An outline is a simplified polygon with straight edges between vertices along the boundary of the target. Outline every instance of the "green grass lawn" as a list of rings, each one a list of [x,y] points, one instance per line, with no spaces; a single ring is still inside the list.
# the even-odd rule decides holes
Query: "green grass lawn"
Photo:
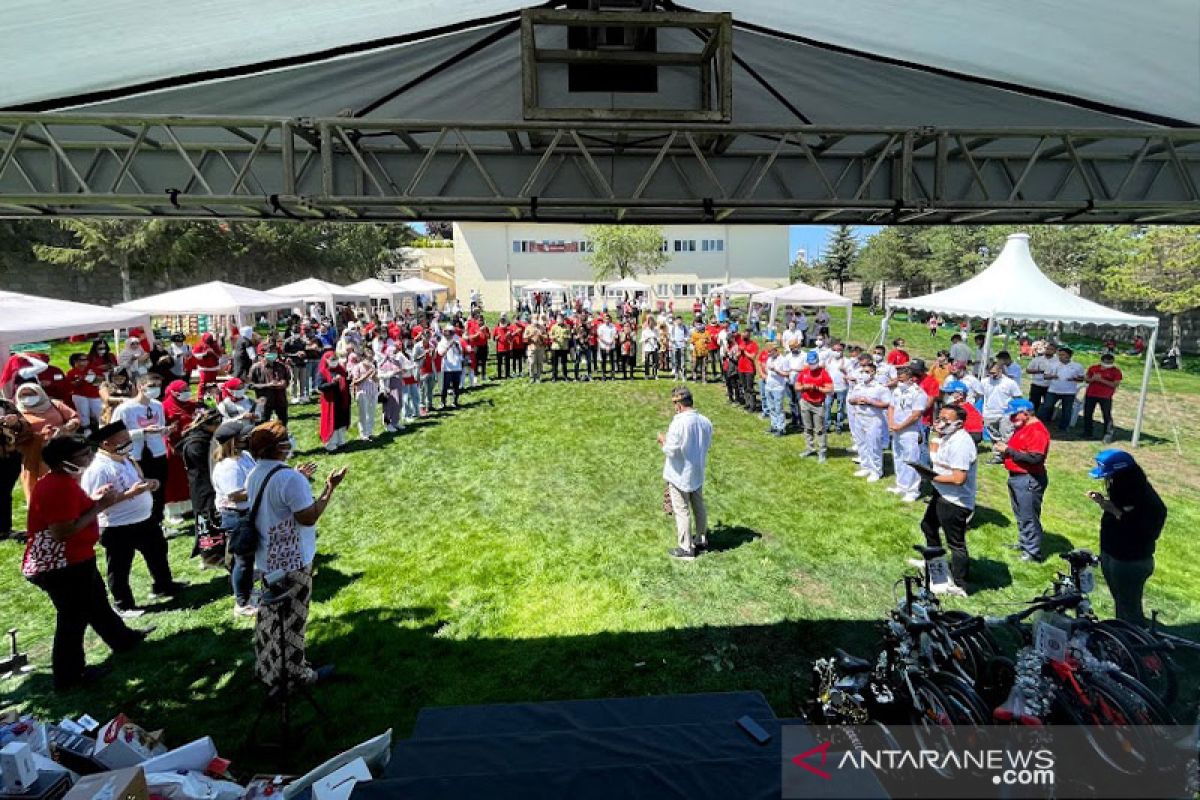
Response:
[[[922,504],[904,505],[878,485],[852,478],[846,435],[833,437],[833,456],[825,468],[799,458],[801,437],[771,438],[765,422],[728,405],[720,385],[697,387],[697,404],[716,428],[706,490],[716,552],[689,564],[668,559],[674,529],[661,510],[661,458],[653,436],[670,422],[669,381],[585,385],[506,383],[468,393],[462,411],[424,421],[401,434],[333,456],[320,455],[321,472],[347,464],[349,476],[322,522],[309,641],[314,662],[335,662],[348,680],[319,690],[331,718],[281,765],[295,771],[389,726],[404,736],[422,706],[741,689],[762,689],[781,715],[789,712],[789,676],[836,646],[867,653],[918,532]],[[143,619],[159,629],[138,653],[114,658],[97,642],[89,658],[112,665],[115,673],[94,689],[58,695],[51,692],[48,665],[54,614],[47,597],[20,578],[20,545],[0,542],[0,630],[16,626],[37,670],[29,676],[0,681],[2,699],[51,718],[85,712],[101,719],[123,710],[177,744],[206,733],[246,771],[265,763],[243,745],[262,694],[252,677],[252,623],[232,618],[227,578],[188,559],[190,539],[171,541],[172,564],[192,591]],[[1171,510],[1147,600],[1172,627],[1194,636],[1200,633],[1200,575],[1194,533],[1200,526],[1200,441],[1200,377],[1176,372],[1164,376],[1171,397],[1151,396],[1142,458]],[[1016,539],[1001,468],[980,465],[980,509],[969,538],[979,592],[953,604],[974,612],[1004,613],[1045,588],[1058,564],[1023,564],[1001,545]],[[1071,439],[1054,443],[1045,516],[1050,552],[1097,544],[1098,511],[1083,493],[1096,485],[1085,474],[1100,444]],[[1138,364],[1122,358],[1129,383],[1117,396],[1120,428],[1130,427]],[[294,428],[302,451],[316,447],[315,407],[296,408]],[[925,327],[901,322],[892,328],[924,356],[932,353]],[[869,342],[880,321],[858,310],[854,339]],[[143,598],[149,585],[142,566],[135,567],[135,592]],[[1111,613],[1110,599],[1102,589],[1095,595],[1101,614]],[[1182,456],[1176,450],[1171,423],[1180,427]]]

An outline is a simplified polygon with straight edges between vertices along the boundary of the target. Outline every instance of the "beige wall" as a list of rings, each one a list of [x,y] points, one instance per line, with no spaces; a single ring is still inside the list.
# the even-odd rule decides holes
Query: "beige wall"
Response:
[[[585,226],[568,224],[486,223],[461,223],[454,226],[455,277],[458,297],[467,298],[472,288],[480,290],[486,309],[505,309],[509,308],[510,284],[515,289],[543,278],[571,286],[594,285],[591,269],[580,253],[541,253],[513,252],[513,241],[581,241],[586,239]],[[745,279],[769,287],[787,284],[789,261],[788,228],[784,226],[735,226],[712,224],[688,226],[664,226],[664,237],[668,240],[670,260],[661,272],[650,276],[637,276],[638,280],[651,285],[654,298],[671,299],[670,290],[662,297],[654,289],[660,285],[691,284],[699,291],[701,284],[719,284],[732,280]],[[674,252],[675,239],[696,241],[695,252]],[[704,252],[701,242],[706,239],[723,241],[723,251]]]

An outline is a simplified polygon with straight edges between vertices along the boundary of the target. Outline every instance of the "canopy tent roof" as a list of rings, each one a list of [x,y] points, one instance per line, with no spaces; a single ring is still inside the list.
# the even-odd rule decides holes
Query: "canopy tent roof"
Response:
[[[407,293],[405,289],[399,288],[397,283],[391,283],[372,277],[349,285],[345,288],[355,291],[362,292],[372,298],[381,298],[391,300],[397,296]]]
[[[804,306],[839,306],[848,307],[853,305],[853,301],[838,294],[802,282],[798,282],[778,289],[763,291],[753,295],[751,301],[762,303],[799,305]]]
[[[299,300],[322,302],[354,302],[368,299],[368,294],[316,278],[308,278],[268,290],[268,294]]]
[[[0,357],[6,358],[12,345],[130,327],[142,327],[150,331],[150,315],[144,312],[112,308],[4,291],[0,291]]]
[[[714,287],[709,291],[709,295],[752,295],[763,292],[770,291],[765,287],[761,286],[745,280],[739,280],[723,285]]]
[[[207,283],[171,291],[119,304],[115,308],[159,316],[202,314],[240,316],[245,312],[284,309],[291,305],[291,301],[272,294],[220,281],[213,281]]]
[[[445,291],[448,291],[449,287],[439,283],[420,278],[415,277],[399,281],[394,284],[397,290],[404,293],[421,294],[432,294]]]
[[[551,292],[565,292],[568,287],[545,278],[543,278],[531,284],[526,284],[520,288],[523,293],[544,291]]]
[[[348,6],[335,0],[310,0],[302,5],[274,0],[249,5],[232,0],[204,0],[155,8],[134,0],[61,0],[49,14],[41,2],[18,0],[5,10],[6,23],[0,30],[0,107],[40,110],[76,107],[99,101],[126,111],[332,115],[347,107],[385,117],[494,119],[519,113],[518,31],[509,25],[521,8],[548,5],[518,0],[361,0]],[[1070,2],[946,3],[941,0],[879,0],[788,2],[781,0],[693,0],[684,6],[660,2],[668,10],[731,11],[736,25],[738,121],[780,115],[795,120],[791,106],[816,123],[895,123],[919,117],[922,124],[985,124],[993,120],[1046,124],[1102,120],[1107,114],[1147,122],[1200,121],[1200,8],[1193,0],[1155,0],[1130,13],[1127,0],[1090,0],[1086,15]],[[442,62],[474,45],[472,50],[449,66]]]
[[[1009,236],[1002,251],[989,267],[965,282],[948,289],[919,297],[898,299],[887,302],[888,308],[933,312],[955,316],[1021,322],[1069,322],[1119,326],[1137,326],[1158,327],[1158,318],[1132,315],[1103,306],[1079,296],[1057,285],[1041,272],[1030,253],[1028,234],[1017,233]]]
[[[627,277],[615,283],[608,285],[608,290],[629,291],[644,291],[650,289],[649,285],[641,282],[629,277]]]

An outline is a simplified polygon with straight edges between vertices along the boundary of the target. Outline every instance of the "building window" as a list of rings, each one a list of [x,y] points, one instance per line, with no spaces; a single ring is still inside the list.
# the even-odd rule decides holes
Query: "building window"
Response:
[[[674,252],[696,252],[696,240],[674,240]]]
[[[706,239],[702,241],[702,252],[724,252],[724,241],[720,239]]]
[[[691,297],[696,295],[696,284],[685,283],[687,284],[673,284],[671,287],[673,296],[678,297]]]
[[[660,249],[661,252],[669,252],[669,242],[667,239],[663,239]]]
[[[656,284],[654,289],[655,294],[660,297],[665,297],[669,296],[670,292],[670,288],[668,284]]]
[[[709,296],[713,289],[724,284],[713,282],[702,283],[700,288],[702,296],[707,297]]]

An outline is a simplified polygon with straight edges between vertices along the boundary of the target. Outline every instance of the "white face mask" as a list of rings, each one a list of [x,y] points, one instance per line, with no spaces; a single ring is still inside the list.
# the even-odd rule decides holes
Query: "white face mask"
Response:
[[[329,359],[327,363],[329,367],[337,367],[340,363],[338,359]]]
[[[235,390],[231,392],[232,397],[236,399],[243,399],[245,396],[245,390]]]
[[[32,408],[38,405],[40,401],[40,398],[36,394],[29,393],[20,395],[17,401],[22,408]]]
[[[160,396],[161,392],[160,387],[156,386],[149,386],[144,389],[145,396],[151,399],[156,399]]]
[[[71,462],[63,462],[61,466],[64,473],[71,475],[78,475],[84,472],[83,468]]]
[[[178,401],[183,402],[189,402],[192,398],[192,394],[189,392],[181,392],[176,395]]]

